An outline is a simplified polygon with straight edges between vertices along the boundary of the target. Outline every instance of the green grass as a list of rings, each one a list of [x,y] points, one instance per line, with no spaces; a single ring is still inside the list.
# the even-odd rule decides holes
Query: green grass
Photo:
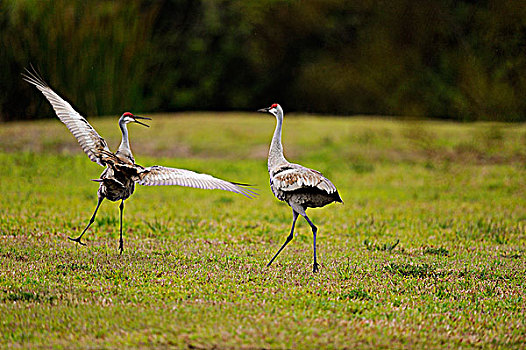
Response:
[[[274,125],[273,118],[255,114],[192,114],[173,117],[154,114],[150,129],[130,126],[132,145],[139,165],[160,164],[206,172],[227,179],[257,184],[261,195],[254,201],[232,193],[173,187],[138,187],[125,206],[125,251],[118,255],[118,204],[104,202],[82,248],[65,238],[80,233],[96,205],[96,179],[102,169],[87,159],[65,127],[55,120],[0,125],[0,345],[17,348],[39,347],[94,348],[151,347],[170,345],[179,348],[394,348],[523,347],[526,340],[525,260],[526,252],[526,127],[522,125],[400,121],[371,118],[344,119],[289,116],[284,124],[284,146],[289,159],[320,170],[337,185],[345,204],[308,211],[318,230],[319,274],[312,274],[312,237],[307,223],[299,219],[295,238],[269,269],[264,266],[286,238],[292,218],[289,207],[273,198],[267,183],[266,154]],[[115,118],[93,120],[93,124],[113,148],[120,138]]]

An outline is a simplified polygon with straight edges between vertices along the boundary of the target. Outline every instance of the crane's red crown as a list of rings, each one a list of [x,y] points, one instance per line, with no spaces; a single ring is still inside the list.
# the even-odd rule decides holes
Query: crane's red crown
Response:
[[[275,103],[271,105],[271,108],[277,108],[278,104],[276,103]]]
[[[133,117],[133,114],[129,112],[127,112],[123,113],[123,115],[124,117],[129,116]]]

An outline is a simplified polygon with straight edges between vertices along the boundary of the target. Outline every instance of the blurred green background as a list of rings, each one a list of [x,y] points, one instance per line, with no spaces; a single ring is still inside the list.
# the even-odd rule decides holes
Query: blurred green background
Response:
[[[355,114],[372,114],[443,118],[465,120],[526,121],[526,1],[426,1],[399,0],[379,1],[317,0],[299,1],[259,0],[227,1],[218,0],[128,1],[68,1],[1,0],[0,5],[0,64],[2,68],[0,103],[0,121],[52,117],[52,110],[36,90],[21,80],[20,72],[32,62],[52,86],[87,116],[119,114],[126,110],[139,113],[190,110],[253,110],[279,101],[286,110],[344,115]]]

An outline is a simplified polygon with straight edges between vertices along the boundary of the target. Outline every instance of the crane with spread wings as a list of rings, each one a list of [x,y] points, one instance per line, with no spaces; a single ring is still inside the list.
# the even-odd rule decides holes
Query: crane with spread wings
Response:
[[[105,167],[99,179],[93,180],[100,183],[98,191],[98,202],[94,212],[88,224],[77,238],[68,237],[69,239],[85,246],[81,239],[94,221],[98,210],[102,202],[105,198],[111,201],[120,201],[120,233],[119,248],[121,255],[123,250],[122,222],[123,218],[124,201],[131,196],[134,191],[136,183],[144,186],[169,185],[174,185],[205,189],[217,189],[239,193],[251,199],[258,194],[246,184],[226,181],[207,174],[198,173],[188,170],[158,166],[144,167],[136,164],[130,146],[128,135],[127,124],[134,123],[149,127],[140,120],[152,120],[149,118],[137,116],[129,112],[123,113],[118,123],[122,133],[122,140],[118,149],[115,153],[111,152],[106,142],[89,123],[86,119],[79,114],[70,104],[55,92],[51,88],[33,68],[32,71],[26,69],[23,79],[40,90],[50,103],[59,119],[63,122],[75,137],[83,150],[93,162]]]

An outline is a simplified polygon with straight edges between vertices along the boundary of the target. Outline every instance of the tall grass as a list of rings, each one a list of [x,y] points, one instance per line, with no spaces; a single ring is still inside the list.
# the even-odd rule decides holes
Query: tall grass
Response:
[[[3,87],[20,86],[12,82],[20,82],[20,73],[30,64],[34,64],[48,82],[86,114],[95,115],[121,112],[126,108],[142,111],[147,108],[143,91],[152,51],[151,38],[154,19],[159,7],[154,4],[146,7],[139,2],[116,1],[95,3],[91,2],[62,0],[54,1],[12,1],[8,0],[3,3],[5,27],[1,35],[4,48],[1,60],[2,64],[12,64],[13,68],[5,70],[1,83]],[[49,114],[49,108],[38,99],[27,96],[27,90],[23,90],[26,98],[20,103],[28,106],[27,115],[38,116]],[[4,100],[12,96],[2,94],[0,104],[11,104]]]
[[[383,2],[353,2],[345,0],[278,1],[272,0],[247,1],[199,0],[64,1],[5,0],[0,3],[0,64],[3,68],[0,83],[0,120],[7,120],[51,116],[50,110],[20,78],[20,73],[31,62],[38,66],[49,83],[64,94],[86,114],[95,115],[121,113],[125,110],[157,112],[187,110],[252,110],[258,106],[278,101],[289,110],[344,114],[381,114],[473,120],[526,121],[526,99],[521,97],[526,89],[525,8],[520,2],[417,2],[409,0],[392,0],[387,7]]]

